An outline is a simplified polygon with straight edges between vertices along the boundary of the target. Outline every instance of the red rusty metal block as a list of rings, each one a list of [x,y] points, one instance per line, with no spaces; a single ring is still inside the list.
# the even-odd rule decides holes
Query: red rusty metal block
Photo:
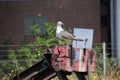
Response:
[[[57,45],[53,50],[53,54],[55,55],[59,55],[59,51]]]
[[[86,49],[84,59],[85,59],[84,66],[84,71],[87,72],[88,70],[88,62],[90,51],[91,50]]]
[[[86,72],[86,66],[87,66],[85,62],[86,59],[85,58],[86,50],[82,49],[75,48],[75,52],[78,51],[79,51],[79,56],[78,54],[76,55],[74,52],[75,56],[77,56],[79,57],[74,57],[79,59],[76,60],[76,59],[73,60],[73,70],[79,72]]]
[[[65,64],[64,62],[65,66],[65,69],[63,70],[71,72],[72,71],[71,60],[70,58],[64,58],[65,60]]]
[[[95,50],[91,50],[91,53],[89,53],[93,56],[90,56],[90,66],[89,67],[91,68],[89,68],[91,72],[95,72],[96,70],[96,60],[97,62],[96,57],[96,51]]]
[[[58,62],[54,60],[52,60],[51,63],[52,66],[55,71],[60,71],[61,69],[59,66],[59,62]]]
[[[70,46],[59,46],[54,48],[54,54],[52,55],[56,55],[58,56],[56,60],[52,61],[52,65],[53,67],[56,71],[61,70],[69,71],[72,72],[70,71],[83,72],[87,72],[88,70],[88,62],[90,58],[90,64],[89,68],[91,72],[95,72],[96,70],[96,51],[91,50],[87,49],[74,48],[74,50],[71,54],[70,52],[71,52],[70,48],[71,50]],[[69,56],[73,55],[72,56],[72,57]]]

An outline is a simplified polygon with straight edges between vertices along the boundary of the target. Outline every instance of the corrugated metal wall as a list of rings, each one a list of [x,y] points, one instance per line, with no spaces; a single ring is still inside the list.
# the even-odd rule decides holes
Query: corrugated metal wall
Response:
[[[99,42],[101,41],[101,37],[100,19],[100,1],[98,0],[74,0],[44,0],[46,1],[40,0],[28,0],[24,1],[0,1],[0,27],[1,27],[0,31],[0,35],[2,35],[7,38],[8,34],[11,34],[13,38],[13,42],[17,44],[19,44],[22,40],[23,42],[24,36],[24,17],[29,16],[36,16],[41,15],[47,17],[49,22],[56,22],[59,20],[60,20],[65,24],[66,28],[71,28],[72,32],[74,27],[86,28],[90,28],[94,29],[94,42]]]

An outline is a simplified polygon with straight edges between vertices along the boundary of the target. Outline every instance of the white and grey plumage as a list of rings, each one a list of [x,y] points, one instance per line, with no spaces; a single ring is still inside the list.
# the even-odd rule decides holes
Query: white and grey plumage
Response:
[[[64,31],[64,29],[62,27],[63,23],[60,21],[57,22],[56,32],[56,36],[62,39],[72,40],[83,41],[85,40],[81,39],[74,35],[66,31]]]

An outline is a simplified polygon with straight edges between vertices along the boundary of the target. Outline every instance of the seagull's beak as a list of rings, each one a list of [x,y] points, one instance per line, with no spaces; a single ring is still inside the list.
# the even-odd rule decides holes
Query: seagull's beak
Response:
[[[64,25],[64,23],[61,23],[61,25]]]

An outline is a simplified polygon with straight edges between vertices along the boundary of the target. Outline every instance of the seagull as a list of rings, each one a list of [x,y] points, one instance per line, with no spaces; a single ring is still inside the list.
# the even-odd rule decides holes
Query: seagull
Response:
[[[57,22],[56,31],[56,36],[59,38],[66,40],[73,40],[80,41],[84,41],[84,39],[80,39],[80,38],[66,31],[62,28],[62,25],[65,25],[60,21]]]

